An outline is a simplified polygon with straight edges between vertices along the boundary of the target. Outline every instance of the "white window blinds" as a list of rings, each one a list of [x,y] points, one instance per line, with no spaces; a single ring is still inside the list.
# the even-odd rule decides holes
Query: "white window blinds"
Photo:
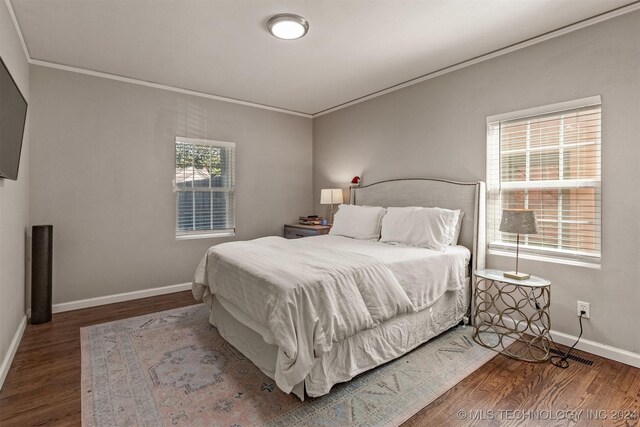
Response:
[[[184,238],[213,235],[233,235],[235,231],[234,197],[235,187],[235,144],[227,142],[203,140],[177,137],[175,143],[175,165],[176,169],[175,180],[176,206],[176,236]]]
[[[487,236],[490,248],[511,250],[515,245],[516,235],[498,231],[503,209],[526,208],[535,210],[539,227],[539,234],[520,236],[521,251],[567,260],[580,261],[599,264],[601,255],[601,106],[600,97],[594,97],[505,115],[487,118],[488,135],[487,184],[488,189],[487,212]]]

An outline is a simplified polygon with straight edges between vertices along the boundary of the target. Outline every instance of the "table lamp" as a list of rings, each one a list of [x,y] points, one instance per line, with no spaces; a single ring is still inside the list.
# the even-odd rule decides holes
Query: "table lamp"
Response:
[[[515,233],[517,234],[516,252],[516,264],[515,271],[507,272],[503,273],[504,277],[520,280],[525,280],[530,278],[530,274],[518,272],[519,244],[519,238],[520,234],[538,234],[538,227],[534,210],[528,209],[504,209],[502,213],[502,217],[499,230],[502,232]]]
[[[343,195],[341,189],[321,189],[321,199],[320,204],[330,204],[330,224],[334,223],[333,222],[333,205],[343,203]]]

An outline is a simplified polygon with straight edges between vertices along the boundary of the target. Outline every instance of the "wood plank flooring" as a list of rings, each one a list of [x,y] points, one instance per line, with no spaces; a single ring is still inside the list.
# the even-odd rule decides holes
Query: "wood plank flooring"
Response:
[[[195,300],[188,291],[91,308],[54,314],[52,322],[39,325],[28,325],[0,394],[0,426],[79,426],[81,422],[81,365],[80,328],[92,325],[194,304]]]
[[[559,369],[548,363],[535,364],[520,362],[498,355],[407,421],[403,427],[426,426],[529,425],[605,425],[638,426],[640,410],[640,369],[635,368],[585,353],[575,353],[594,362],[591,367],[571,360],[569,369]],[[80,384],[81,369],[79,328],[91,325],[193,304],[193,299],[189,291],[53,315],[53,321],[43,325],[28,325],[0,395],[0,426],[79,426],[81,417]],[[615,415],[628,418],[612,420]]]

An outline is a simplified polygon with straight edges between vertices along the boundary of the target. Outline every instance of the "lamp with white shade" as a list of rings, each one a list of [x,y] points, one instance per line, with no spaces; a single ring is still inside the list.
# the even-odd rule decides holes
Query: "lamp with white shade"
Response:
[[[534,210],[528,209],[505,209],[502,213],[502,217],[499,230],[502,232],[515,233],[517,234],[516,248],[516,264],[515,271],[507,272],[503,273],[504,277],[520,280],[525,280],[530,278],[530,274],[526,273],[522,273],[518,271],[519,245],[519,238],[520,234],[538,234],[538,226]]]
[[[320,204],[330,204],[330,223],[333,223],[333,204],[339,204],[343,203],[343,195],[341,189],[321,189],[321,197]]]

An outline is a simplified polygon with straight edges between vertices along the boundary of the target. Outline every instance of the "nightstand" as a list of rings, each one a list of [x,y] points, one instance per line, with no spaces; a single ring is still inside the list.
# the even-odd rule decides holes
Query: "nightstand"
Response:
[[[328,234],[331,227],[323,225],[312,225],[292,224],[288,224],[284,226],[284,237],[288,239],[293,239]]]
[[[475,272],[476,280],[473,299],[473,339],[479,344],[515,359],[532,362],[540,362],[548,360],[550,355],[550,318],[549,314],[550,298],[550,281],[533,275],[528,280],[520,280],[504,277],[502,271],[494,270],[479,270]],[[514,341],[520,341],[521,345],[512,350],[507,348]]]

